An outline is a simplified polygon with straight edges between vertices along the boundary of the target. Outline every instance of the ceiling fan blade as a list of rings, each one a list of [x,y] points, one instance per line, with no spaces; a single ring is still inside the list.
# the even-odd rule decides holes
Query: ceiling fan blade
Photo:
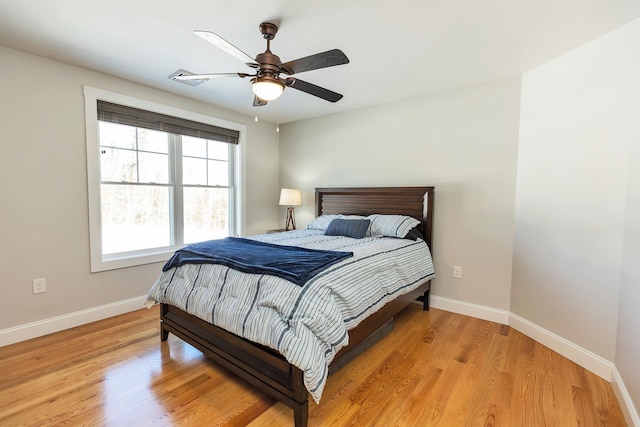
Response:
[[[337,49],[333,49],[328,51],[298,59],[282,64],[282,68],[283,72],[290,75],[312,70],[341,65],[349,63],[349,60],[341,50]]]
[[[287,78],[285,82],[287,86],[304,92],[326,100],[330,102],[336,102],[342,99],[343,95],[318,86],[302,80],[295,78]]]
[[[253,76],[245,73],[214,73],[212,74],[203,74],[183,75],[179,75],[172,77],[176,80],[188,81],[189,80],[208,80],[213,78],[228,77],[241,77],[241,78]]]
[[[262,99],[257,96],[254,95],[254,99],[253,104],[254,107],[264,106],[268,104],[268,101]]]
[[[207,31],[203,31],[195,30],[194,33],[237,59],[249,66],[254,67],[258,65],[255,60],[245,53],[218,35],[214,33]]]

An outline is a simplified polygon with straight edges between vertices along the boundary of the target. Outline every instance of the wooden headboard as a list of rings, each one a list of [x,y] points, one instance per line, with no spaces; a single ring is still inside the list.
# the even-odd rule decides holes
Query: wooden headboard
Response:
[[[433,239],[433,211],[435,190],[433,186],[427,187],[369,187],[335,188],[316,188],[316,216],[327,214],[361,215],[366,216],[373,214],[404,215],[411,216],[421,221],[422,225],[422,232],[429,247],[433,251],[432,243]]]

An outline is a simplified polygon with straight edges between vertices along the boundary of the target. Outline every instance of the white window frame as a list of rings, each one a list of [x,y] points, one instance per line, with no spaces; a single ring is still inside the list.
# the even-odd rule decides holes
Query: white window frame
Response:
[[[100,100],[203,123],[238,131],[240,136],[234,157],[235,163],[233,168],[235,173],[234,179],[236,190],[234,201],[235,217],[230,219],[235,225],[235,235],[241,235],[244,227],[244,193],[244,153],[246,129],[245,125],[189,111],[87,86],[84,86],[86,133],[88,196],[89,219],[91,273],[166,261],[178,247],[163,248],[155,251],[150,250],[133,252],[119,257],[110,256],[106,257],[102,255],[101,204],[100,154],[100,145],[98,133],[97,106],[97,101]]]

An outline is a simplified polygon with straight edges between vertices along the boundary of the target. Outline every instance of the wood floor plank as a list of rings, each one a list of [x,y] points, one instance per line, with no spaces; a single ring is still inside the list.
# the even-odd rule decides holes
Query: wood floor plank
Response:
[[[320,404],[309,403],[309,426],[535,426],[625,426],[623,415],[610,384],[565,358],[507,326],[434,309],[424,313],[418,305],[410,307],[396,317],[393,331],[370,349],[329,377]],[[189,345],[171,335],[166,342],[160,342],[158,307],[145,309],[13,345],[0,348],[0,425],[33,427],[62,425],[111,426],[293,426],[293,410],[262,393],[213,362]]]
[[[490,344],[484,353],[484,359],[481,365],[476,366],[468,365],[466,370],[472,370],[477,371],[477,377],[475,378],[472,386],[468,387],[471,391],[466,400],[467,404],[464,408],[465,418],[471,425],[487,425],[487,421],[491,419],[495,420],[497,416],[495,404],[487,404],[487,397],[491,395],[496,387],[500,373],[499,369],[502,355],[500,349],[504,343],[504,337],[497,335],[493,335]]]

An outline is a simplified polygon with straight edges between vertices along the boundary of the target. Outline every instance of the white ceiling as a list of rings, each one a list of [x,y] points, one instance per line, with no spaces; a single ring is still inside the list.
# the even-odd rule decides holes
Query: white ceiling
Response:
[[[271,0],[0,0],[0,44],[119,77],[210,103],[251,116],[282,123],[419,96],[426,93],[518,75],[639,17],[640,1],[577,0]],[[193,34],[195,29],[215,32],[252,57],[264,51],[267,45],[257,28],[262,21],[280,23],[280,29],[270,48],[284,62],[335,48],[342,49],[351,61],[346,65],[302,73],[296,77],[343,94],[345,98],[333,104],[289,87],[278,101],[263,107],[252,107],[253,98],[248,79],[228,78],[211,80],[195,87],[169,80],[168,76],[181,68],[195,73],[254,72],[242,63]]]

